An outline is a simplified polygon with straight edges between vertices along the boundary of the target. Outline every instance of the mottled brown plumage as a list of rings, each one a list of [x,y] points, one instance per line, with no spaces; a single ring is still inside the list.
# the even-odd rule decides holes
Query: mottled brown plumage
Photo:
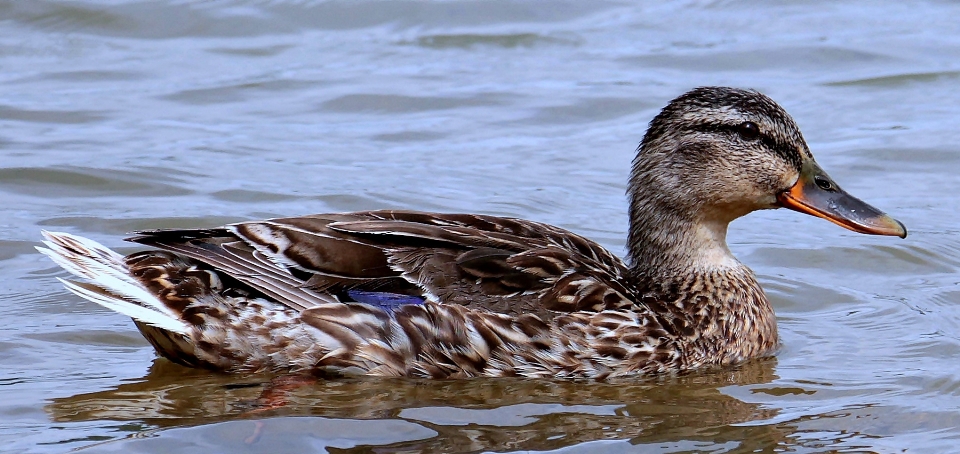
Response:
[[[482,376],[589,377],[662,374],[735,363],[772,353],[778,343],[775,316],[753,273],[731,255],[724,240],[729,221],[755,210],[788,206],[866,233],[906,235],[901,224],[840,191],[815,163],[794,121],[774,101],[754,91],[709,87],[694,90],[672,101],[651,123],[634,159],[629,186],[630,220],[628,264],[590,240],[554,226],[517,219],[465,214],[441,214],[391,210],[315,215],[237,223],[214,229],[144,231],[129,240],[159,249],[122,257],[92,241],[64,234],[46,233],[47,256],[92,283],[64,282],[72,292],[130,316],[160,354],[182,365],[230,371],[287,370],[323,373],[448,378]]]

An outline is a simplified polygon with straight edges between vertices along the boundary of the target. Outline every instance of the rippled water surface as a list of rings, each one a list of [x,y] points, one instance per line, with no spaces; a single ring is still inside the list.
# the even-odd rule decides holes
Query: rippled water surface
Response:
[[[957,196],[960,191],[960,4],[944,1],[878,6],[873,2],[660,2],[502,1],[7,1],[0,1],[0,273],[0,452],[61,452],[73,449],[95,452],[420,452],[554,450],[577,452],[819,452],[823,451],[950,452],[960,447],[960,229]],[[157,359],[129,319],[70,295],[53,279],[66,274],[33,250],[41,229],[63,230],[92,237],[124,252],[136,250],[120,241],[124,233],[143,228],[209,226],[262,217],[391,207],[518,216],[560,225],[622,252],[627,225],[624,193],[630,160],[649,120],[669,99],[695,86],[718,84],[757,88],[780,101],[797,120],[820,163],[849,191],[898,217],[911,229],[908,239],[866,237],[785,209],[754,214],[731,225],[731,249],[757,273],[775,304],[784,345],[777,357],[726,370],[660,380],[594,383],[533,380],[342,380],[309,384],[272,396],[286,384],[271,376],[231,377],[191,370]],[[277,398],[287,404],[266,412],[255,403]]]

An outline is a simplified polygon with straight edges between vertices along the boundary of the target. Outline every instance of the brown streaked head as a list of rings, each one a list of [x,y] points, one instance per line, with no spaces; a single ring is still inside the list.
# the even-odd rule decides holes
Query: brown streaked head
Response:
[[[905,236],[907,232],[901,223],[841,190],[816,163],[797,125],[787,112],[770,98],[756,91],[722,87],[700,87],[675,98],[652,120],[634,161],[628,193],[631,200],[631,248],[640,246],[651,237],[643,231],[655,227],[649,224],[675,221],[724,226],[734,219],[756,210],[784,207],[823,218],[854,231],[871,234]]]

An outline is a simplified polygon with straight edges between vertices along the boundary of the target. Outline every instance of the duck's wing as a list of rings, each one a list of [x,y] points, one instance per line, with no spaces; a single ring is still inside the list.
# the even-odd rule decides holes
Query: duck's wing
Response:
[[[130,240],[166,249],[199,260],[290,307],[302,310],[324,301],[359,300],[358,294],[411,295],[448,304],[458,304],[507,314],[585,311],[623,308],[634,304],[635,296],[623,281],[628,270],[621,260],[594,242],[554,226],[517,219],[465,214],[440,214],[406,211],[372,211],[338,214],[325,214],[239,223],[208,230],[165,230],[141,232]]]

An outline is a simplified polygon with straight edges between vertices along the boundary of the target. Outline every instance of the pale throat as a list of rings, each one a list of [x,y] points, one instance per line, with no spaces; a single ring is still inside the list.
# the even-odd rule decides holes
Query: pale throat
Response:
[[[641,274],[666,278],[676,275],[688,277],[692,275],[713,275],[746,270],[745,265],[735,258],[725,242],[729,220],[686,220],[675,218],[668,220],[661,216],[660,219],[670,224],[669,234],[662,228],[656,228],[646,223],[641,223],[637,232],[631,235],[631,258],[634,271]]]
[[[695,270],[703,272],[721,272],[733,269],[740,269],[745,266],[734,257],[726,242],[728,222],[719,221],[717,222],[703,222],[695,224],[689,234],[689,253],[690,263]]]

